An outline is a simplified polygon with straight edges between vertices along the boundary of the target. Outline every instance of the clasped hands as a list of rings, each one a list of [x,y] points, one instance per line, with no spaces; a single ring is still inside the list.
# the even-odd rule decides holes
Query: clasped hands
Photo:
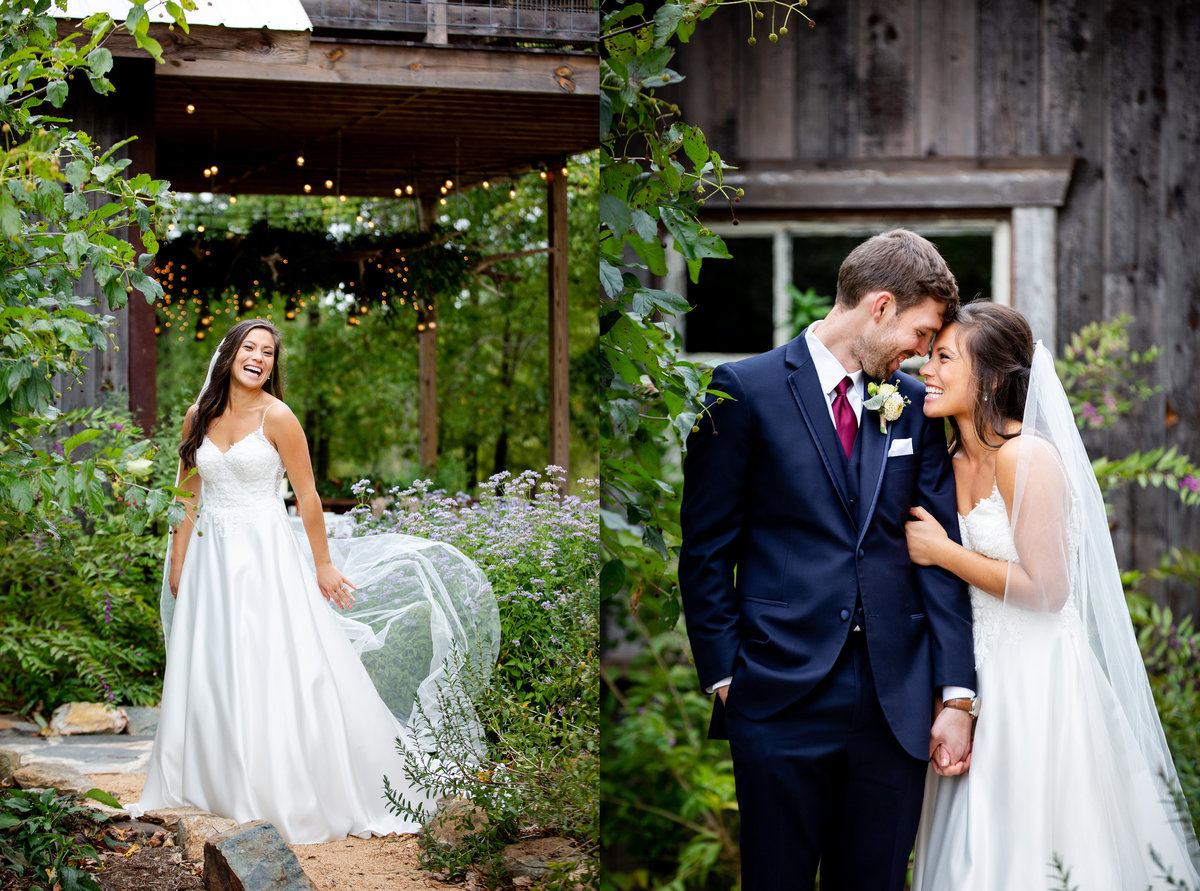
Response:
[[[930,734],[930,761],[937,773],[942,776],[956,776],[964,773],[969,769],[972,749],[973,720],[968,712],[953,708],[944,707],[939,696],[934,707],[934,719]]]

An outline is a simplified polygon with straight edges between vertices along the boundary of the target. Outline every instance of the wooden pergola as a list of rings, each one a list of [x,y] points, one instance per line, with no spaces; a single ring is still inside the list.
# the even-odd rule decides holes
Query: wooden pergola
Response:
[[[165,64],[155,64],[128,41],[113,39],[115,94],[98,98],[85,89],[72,91],[71,117],[103,145],[137,135],[127,150],[131,173],[150,172],[179,191],[236,194],[407,196],[420,203],[423,226],[433,221],[447,180],[454,191],[545,169],[549,244],[549,463],[569,468],[567,210],[566,157],[597,145],[599,80],[595,47],[597,20],[589,5],[496,4],[331,0],[272,0],[261,5],[215,0],[189,16],[190,34],[157,22],[150,31],[164,47]],[[118,352],[97,353],[84,387],[66,402],[92,405],[107,388],[127,387],[134,415],[148,431],[156,417],[155,308],[136,298],[118,313]],[[436,463],[436,327],[419,332],[421,464],[429,469]],[[96,0],[73,0],[67,14],[78,18],[105,4]],[[63,19],[59,31],[70,31],[71,19]]]

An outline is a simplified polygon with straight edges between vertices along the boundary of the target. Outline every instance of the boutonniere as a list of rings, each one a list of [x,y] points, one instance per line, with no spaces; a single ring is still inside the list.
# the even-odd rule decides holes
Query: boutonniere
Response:
[[[910,404],[910,400],[899,392],[898,380],[897,383],[868,383],[867,388],[870,398],[863,403],[864,408],[878,412],[880,419],[880,433],[887,435],[887,423],[899,419],[906,405]]]

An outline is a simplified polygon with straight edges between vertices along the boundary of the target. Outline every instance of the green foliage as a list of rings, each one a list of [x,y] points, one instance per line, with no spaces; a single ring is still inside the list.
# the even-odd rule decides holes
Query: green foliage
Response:
[[[104,479],[126,480],[131,455],[93,455],[86,459],[69,455],[92,431],[77,430],[56,458],[45,442],[55,415],[55,381],[79,376],[85,352],[105,346],[110,317],[88,312],[89,307],[121,308],[134,290],[153,301],[162,290],[146,271],[157,246],[156,232],[173,200],[167,184],[142,173],[127,180],[122,173],[130,161],[117,156],[121,145],[105,148],[49,110],[64,105],[71,82],[88,81],[97,94],[111,92],[112,53],[102,45],[117,27],[108,15],[96,14],[83,21],[84,32],[58,39],[48,0],[35,0],[27,5],[5,4],[0,11],[0,128],[3,138],[0,178],[0,267],[0,424],[8,433],[0,453],[0,541],[36,529],[55,535],[57,519],[79,501],[94,506]],[[124,26],[140,46],[161,60],[161,48],[148,34],[143,0],[134,4]],[[135,524],[166,508],[170,498],[163,492],[135,501],[128,514]],[[138,226],[147,253],[139,253],[123,236],[129,226]],[[98,293],[81,297],[73,293],[85,271],[90,274]],[[194,0],[183,0],[182,7],[195,9]],[[182,22],[183,10],[176,5],[174,15]]]
[[[57,794],[55,790],[36,791],[9,789],[0,793],[0,874],[8,872],[33,882],[27,886],[32,891],[101,891],[97,882],[80,867],[85,861],[98,859],[97,851],[87,839],[87,834],[94,824],[108,822],[108,817],[77,804],[73,796]]]
[[[625,671],[601,670],[607,693],[603,718],[606,729],[602,754],[601,798],[604,803],[601,832],[606,846],[606,887],[625,889],[731,888],[737,883],[737,813],[732,766],[726,743],[705,740],[713,700],[697,689],[685,637],[679,630],[652,635],[647,627],[638,622],[640,648]],[[626,868],[621,855],[631,853],[634,868]]]
[[[1180,804],[1188,813],[1194,826],[1200,819],[1200,691],[1197,687],[1200,676],[1200,641],[1191,616],[1175,617],[1170,609],[1159,605],[1146,596],[1130,593],[1127,599],[1159,714],[1170,747],[1186,802]]]
[[[132,530],[123,500],[142,496],[143,489],[126,487],[119,496],[98,495],[98,507],[75,511],[58,522],[59,539],[38,530],[0,543],[0,708],[17,712],[50,710],[65,702],[91,699],[118,704],[154,705],[160,697],[164,656],[157,607],[164,536],[151,529]],[[98,451],[123,451],[134,436],[131,419],[108,408],[62,416],[98,434],[91,444]]]
[[[1090,323],[1073,334],[1055,364],[1061,381],[1070,397],[1077,422],[1082,429],[1106,429],[1131,410],[1134,402],[1147,399],[1159,388],[1152,386],[1144,379],[1149,367],[1162,352],[1160,348],[1152,347],[1140,353],[1131,349],[1128,328],[1133,319],[1127,313],[1109,321]]]
[[[461,694],[469,695],[487,736],[487,754],[482,757],[450,720],[435,731],[437,758],[406,749],[406,776],[439,796],[467,797],[488,814],[488,828],[464,847],[444,852],[428,840],[425,855],[428,866],[455,873],[475,867],[494,888],[501,848],[532,831],[574,838],[590,854],[598,846],[598,612],[597,499],[595,482],[581,481],[584,496],[559,497],[560,475],[552,468],[545,474],[499,475],[490,479],[477,500],[430,491],[424,482],[405,492],[394,492],[378,517],[366,505],[355,513],[359,534],[382,529],[442,540],[459,547],[484,569],[500,604],[502,630],[500,658],[487,685],[475,684],[470,670],[456,688],[443,691],[443,707],[452,714]],[[407,801],[389,786],[388,795],[398,812],[427,818],[417,803]],[[367,484],[359,484],[360,496],[374,495]]]
[[[810,287],[801,292],[794,284],[789,283],[787,287],[791,300],[791,336],[795,337],[802,333],[812,323],[825,317],[833,306],[834,300],[830,297],[819,295],[814,288]]]

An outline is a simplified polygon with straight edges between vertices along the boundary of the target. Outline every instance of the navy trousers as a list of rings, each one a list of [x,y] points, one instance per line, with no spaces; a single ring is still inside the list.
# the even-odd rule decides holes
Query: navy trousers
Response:
[[[864,634],[853,631],[834,668],[818,686],[783,712],[761,720],[750,720],[737,710],[737,681],[730,688],[724,715],[733,758],[741,827],[740,836],[743,891],[785,891],[811,889],[820,863],[821,891],[901,891],[919,820],[927,763],[909,756],[896,741],[878,704]]]

